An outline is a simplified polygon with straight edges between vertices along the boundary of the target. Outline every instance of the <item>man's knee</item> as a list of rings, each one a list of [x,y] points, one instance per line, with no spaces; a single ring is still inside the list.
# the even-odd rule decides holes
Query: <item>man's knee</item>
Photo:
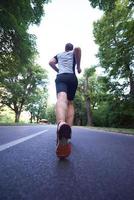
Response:
[[[68,106],[73,106],[73,101],[68,101]]]
[[[63,101],[67,101],[67,94],[64,92],[60,92],[60,94],[59,92],[57,96],[58,100]]]

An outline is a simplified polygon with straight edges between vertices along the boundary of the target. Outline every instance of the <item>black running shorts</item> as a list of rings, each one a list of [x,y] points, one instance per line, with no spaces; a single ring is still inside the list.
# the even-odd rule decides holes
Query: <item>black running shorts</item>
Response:
[[[58,74],[55,81],[56,85],[56,89],[57,95],[59,92],[63,92],[67,93],[67,97],[69,101],[70,99],[70,101],[74,99],[76,91],[78,85],[78,81],[76,75],[74,74],[68,73],[64,73],[62,74]]]

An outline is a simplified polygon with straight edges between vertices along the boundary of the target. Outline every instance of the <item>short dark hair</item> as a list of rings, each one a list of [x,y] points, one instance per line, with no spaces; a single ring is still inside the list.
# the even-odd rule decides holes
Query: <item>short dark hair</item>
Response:
[[[65,51],[69,51],[73,50],[73,44],[69,43],[68,42],[65,46]]]

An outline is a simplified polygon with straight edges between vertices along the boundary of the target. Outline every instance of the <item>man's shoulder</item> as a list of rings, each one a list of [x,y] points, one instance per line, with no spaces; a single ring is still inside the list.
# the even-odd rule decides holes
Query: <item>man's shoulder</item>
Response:
[[[73,57],[74,53],[73,51],[65,51],[57,54],[57,58],[60,59],[61,57],[61,59]]]
[[[57,58],[58,57],[62,55],[64,55],[64,52],[61,52],[57,54]]]
[[[64,54],[67,55],[65,54],[70,54],[74,52],[74,50],[70,50],[72,51],[66,51],[58,53],[57,55],[61,55]]]

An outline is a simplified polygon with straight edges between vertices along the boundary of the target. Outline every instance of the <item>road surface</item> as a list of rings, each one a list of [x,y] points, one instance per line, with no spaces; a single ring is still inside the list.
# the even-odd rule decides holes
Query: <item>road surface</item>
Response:
[[[1,126],[0,129],[0,200],[134,200],[134,136],[125,135],[100,131],[78,127],[73,127],[73,131],[72,144],[73,150],[71,155],[68,159],[61,161],[55,156],[55,145],[56,135],[55,137],[56,126],[50,125],[38,125],[34,126]]]

